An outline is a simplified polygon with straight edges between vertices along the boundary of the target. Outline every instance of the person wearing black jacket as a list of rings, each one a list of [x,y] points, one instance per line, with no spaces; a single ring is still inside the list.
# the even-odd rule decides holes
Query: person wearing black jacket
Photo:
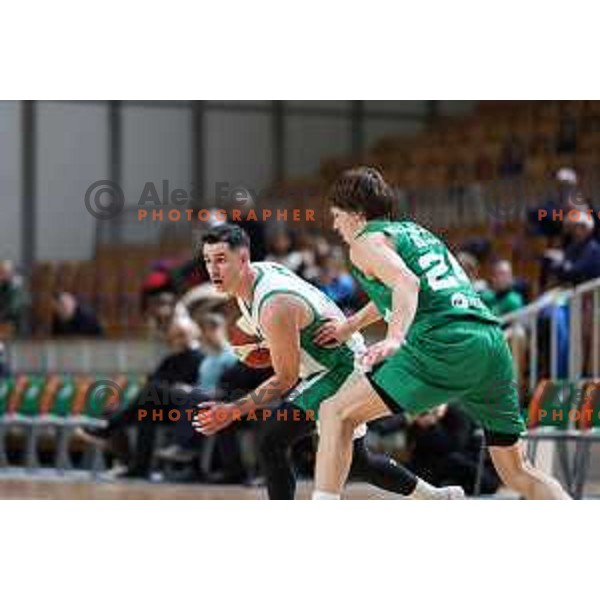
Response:
[[[570,235],[570,243],[566,246],[562,255],[557,254],[550,269],[560,282],[576,285],[595,278],[600,277],[600,244],[594,237],[594,222],[592,217],[589,213],[581,211],[569,216],[564,225],[566,230]]]
[[[475,423],[457,405],[449,404],[440,406],[415,418],[408,430],[408,442],[412,450],[408,468],[435,485],[461,485],[469,495],[474,492],[482,440],[477,436]],[[489,460],[483,466],[480,483],[480,492],[486,494],[494,494],[501,482]]]
[[[197,339],[198,335],[197,326],[191,320],[174,322],[170,327],[168,333],[169,346],[175,351],[163,360],[154,372],[149,375],[147,382],[134,402],[109,416],[106,428],[89,427],[81,428],[76,432],[79,437],[89,442],[105,447],[108,441],[116,440],[126,427],[137,426],[137,434],[135,448],[128,458],[128,469],[124,476],[139,478],[149,477],[157,429],[158,426],[171,424],[167,416],[171,409],[181,410],[180,395],[176,387],[182,384],[192,386],[197,383],[200,365],[204,357]],[[163,418],[155,421],[152,417],[152,410],[160,410]],[[145,418],[140,418],[140,409],[144,409],[148,412]]]
[[[53,309],[54,313],[51,332],[53,336],[67,336],[100,337],[104,335],[103,329],[94,313],[88,308],[84,306],[78,301],[74,295],[66,292],[61,292],[56,294],[53,300]]]

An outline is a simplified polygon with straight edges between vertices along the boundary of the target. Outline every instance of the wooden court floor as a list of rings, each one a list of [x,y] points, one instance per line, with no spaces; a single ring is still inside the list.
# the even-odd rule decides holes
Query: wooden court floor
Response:
[[[50,479],[4,478],[0,479],[0,499],[51,499],[70,500],[172,500],[176,499],[189,500],[215,499],[226,500],[251,500],[267,498],[264,487],[251,487],[228,485],[184,484],[148,483],[144,482],[96,482],[88,480],[77,481]],[[396,495],[383,492],[366,484],[354,483],[347,487],[345,497],[351,499],[398,499]],[[296,498],[309,500],[312,489],[312,482],[299,482]]]
[[[258,486],[154,483],[139,481],[96,481],[87,476],[77,479],[37,476],[33,477],[13,476],[2,474],[0,478],[0,500],[179,500],[267,500],[266,488]],[[361,500],[402,500],[401,496],[380,490],[367,484],[353,482],[345,487],[344,499]],[[312,481],[300,481],[297,488],[296,499],[309,499],[312,491]],[[586,487],[585,499],[600,499],[600,484],[595,482]],[[517,499],[516,494],[506,489],[501,489],[492,499]]]

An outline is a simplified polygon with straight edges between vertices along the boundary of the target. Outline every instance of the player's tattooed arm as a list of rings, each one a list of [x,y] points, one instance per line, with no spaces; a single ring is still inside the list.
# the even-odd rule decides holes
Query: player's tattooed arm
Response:
[[[419,290],[419,279],[407,266],[399,255],[389,246],[386,238],[381,234],[372,234],[358,239],[353,245],[351,251],[351,259],[367,276],[376,278],[392,290],[392,313],[389,318],[386,338],[370,347],[363,358],[363,365],[368,368],[396,352],[403,342],[414,319],[417,310]]]
[[[267,301],[261,312],[260,325],[270,351],[274,374],[251,393],[237,401],[232,403],[219,403],[209,402],[199,405],[200,410],[193,425],[196,430],[206,435],[212,435],[252,412],[259,409],[268,409],[278,404],[283,396],[298,382],[300,370],[300,330],[311,321],[309,311],[302,301],[294,297],[280,294]]]

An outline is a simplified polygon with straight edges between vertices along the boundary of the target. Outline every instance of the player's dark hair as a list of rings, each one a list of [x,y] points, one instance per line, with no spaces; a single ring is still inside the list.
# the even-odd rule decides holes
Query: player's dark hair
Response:
[[[211,229],[202,236],[201,244],[213,244],[223,242],[227,243],[232,249],[237,249],[243,247],[250,248],[250,240],[246,232],[239,225],[225,224],[222,225],[219,225]]]
[[[328,197],[329,204],[347,212],[361,213],[367,220],[382,219],[391,219],[396,199],[392,188],[387,184],[379,171],[371,167],[358,167],[346,171],[336,180],[329,192]]]
[[[204,233],[196,249],[195,257],[197,262],[203,263],[203,248],[205,244],[214,244],[224,242],[232,249],[246,248],[250,249],[250,239],[248,235],[240,226],[231,224],[223,224],[215,227]]]

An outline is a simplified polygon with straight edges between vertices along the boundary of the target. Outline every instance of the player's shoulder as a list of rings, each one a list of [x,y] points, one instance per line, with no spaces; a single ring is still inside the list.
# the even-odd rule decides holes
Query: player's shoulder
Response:
[[[283,322],[292,323],[300,323],[303,327],[310,319],[310,310],[305,301],[296,294],[288,290],[279,290],[264,298],[259,310],[259,319],[262,327],[268,327],[273,324],[277,325]]]
[[[269,261],[251,262],[252,267],[257,271],[258,281],[263,283],[277,279],[294,277],[294,273],[287,267],[278,263]]]

